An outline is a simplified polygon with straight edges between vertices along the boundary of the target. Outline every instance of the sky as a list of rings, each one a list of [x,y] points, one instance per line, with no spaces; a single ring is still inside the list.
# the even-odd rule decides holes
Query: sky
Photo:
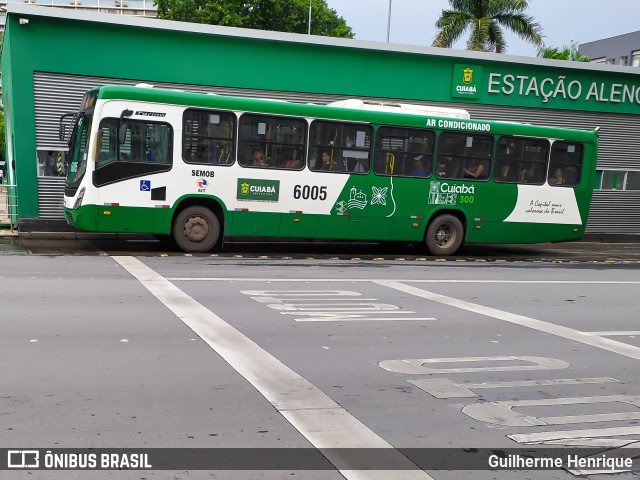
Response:
[[[640,30],[640,0],[529,0],[528,15],[532,16],[542,27],[544,45],[558,47],[570,44],[572,40],[580,44],[615,36]],[[449,8],[449,0],[326,0],[327,4],[346,20],[347,24],[354,30],[356,39],[386,42],[389,7],[391,1],[391,16],[390,43],[426,46],[430,46],[436,34],[435,23],[442,10]],[[536,56],[536,48],[506,31],[507,54],[525,56]],[[453,47],[465,50],[466,36]]]

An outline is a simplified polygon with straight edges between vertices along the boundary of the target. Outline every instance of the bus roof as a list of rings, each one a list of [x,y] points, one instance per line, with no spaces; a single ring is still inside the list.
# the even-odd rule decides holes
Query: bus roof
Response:
[[[414,104],[396,103],[392,104],[380,102],[375,102],[358,99],[347,99],[328,103],[327,106],[362,110],[421,115],[467,119],[471,118],[468,111],[461,109]]]
[[[330,104],[322,105],[289,102],[281,100],[261,99],[222,95],[215,95],[137,86],[107,86],[95,87],[98,99],[109,100],[126,100],[200,108],[215,108],[224,110],[295,116],[393,125],[414,128],[424,128],[430,125],[436,130],[444,129],[458,131],[484,132],[488,133],[546,137],[588,142],[597,142],[597,130],[579,130],[556,127],[534,125],[512,122],[489,121],[463,118],[453,118],[437,114],[413,112],[406,112],[399,108],[387,109],[352,108],[348,101],[344,101],[338,106]],[[491,126],[487,131],[486,126]]]

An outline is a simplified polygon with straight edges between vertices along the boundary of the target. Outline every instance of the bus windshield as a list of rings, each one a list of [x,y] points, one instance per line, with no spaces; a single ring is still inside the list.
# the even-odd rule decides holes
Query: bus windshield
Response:
[[[81,114],[77,121],[77,124],[71,139],[69,151],[70,153],[69,165],[66,182],[67,187],[74,188],[78,187],[86,171],[88,156],[89,133],[91,129],[93,114]]]

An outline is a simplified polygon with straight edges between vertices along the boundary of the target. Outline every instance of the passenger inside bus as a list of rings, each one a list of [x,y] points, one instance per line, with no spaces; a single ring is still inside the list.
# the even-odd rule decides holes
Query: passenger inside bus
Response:
[[[513,139],[503,138],[499,141],[496,157],[496,163],[494,171],[494,177],[497,182],[515,182],[518,176],[517,173],[517,165],[520,163],[521,157],[516,143]]]
[[[464,172],[464,176],[467,178],[472,178],[477,179],[486,177],[484,164],[480,163],[477,159],[473,158],[467,160],[468,166],[465,167]]]
[[[558,168],[554,171],[553,176],[549,176],[548,183],[551,185],[562,185],[565,183],[562,168]]]
[[[564,181],[564,185],[574,187],[578,185],[580,177],[580,168],[574,165],[568,165],[565,170],[563,177]]]
[[[452,155],[446,155],[439,158],[438,162],[438,166],[436,174],[439,178],[458,178],[457,176],[459,161],[454,159]]]
[[[300,159],[299,150],[297,149],[293,149],[295,150],[292,150],[290,159],[286,160],[283,166],[284,168],[297,169],[301,167],[302,165],[302,160]]]
[[[424,166],[423,157],[423,155],[419,155],[415,157],[414,158],[414,162],[413,169],[410,173],[411,176],[422,177],[426,176],[427,174],[426,170]]]
[[[214,164],[218,163],[219,159],[221,155],[221,149],[219,144],[215,143],[209,138],[205,137],[204,140],[204,144],[206,148],[207,162]]]
[[[535,163],[531,162],[521,162],[520,173],[518,179],[518,183],[529,184],[539,184],[543,183],[544,173],[540,174],[542,171],[541,167]]]
[[[254,156],[252,166],[262,167],[264,168],[268,167],[268,165],[264,157],[264,153],[260,150],[255,148],[254,152]]]
[[[327,150],[323,150],[320,154],[320,161],[316,160],[316,166],[319,162],[320,163],[319,168],[320,170],[327,171],[333,170],[333,164],[329,153]]]

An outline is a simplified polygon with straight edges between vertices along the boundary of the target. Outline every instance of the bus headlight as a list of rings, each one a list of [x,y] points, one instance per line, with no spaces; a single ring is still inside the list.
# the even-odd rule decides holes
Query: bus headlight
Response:
[[[83,187],[79,192],[73,207],[74,210],[78,209],[81,206],[82,202],[85,192],[85,187]]]

